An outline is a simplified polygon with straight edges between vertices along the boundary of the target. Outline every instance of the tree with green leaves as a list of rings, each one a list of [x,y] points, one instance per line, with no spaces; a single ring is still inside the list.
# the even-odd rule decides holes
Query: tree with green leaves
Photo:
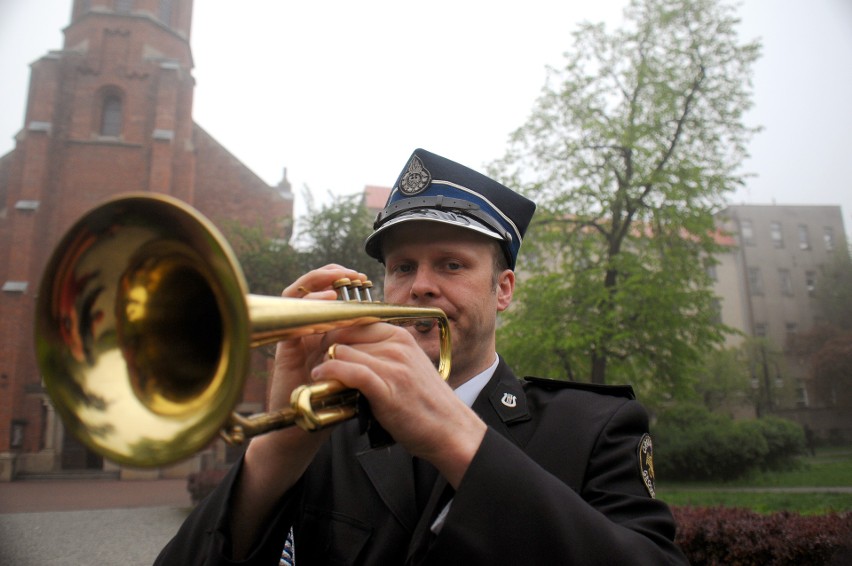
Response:
[[[713,412],[731,412],[747,403],[751,404],[750,398],[753,394],[749,365],[744,348],[725,348],[706,352],[702,363],[696,374],[695,392],[700,398],[705,408]]]
[[[812,384],[817,402],[832,407],[852,407],[852,261],[847,250],[838,251],[824,269],[815,287],[815,299],[821,321],[807,331],[795,337],[790,350],[809,361]]]
[[[303,272],[303,261],[299,253],[288,244],[270,237],[267,231],[261,225],[247,226],[234,221],[226,223],[223,227],[227,239],[237,257],[247,283],[249,293],[257,295],[279,296],[285,287]],[[273,344],[255,350],[256,354],[268,359],[274,357],[275,351]],[[261,363],[254,366],[254,375],[265,375],[256,369],[265,365]]]
[[[288,244],[269,238],[261,226],[247,226],[232,222],[225,226],[228,240],[237,255],[251,294],[278,296],[287,285],[302,273],[302,261],[297,251]]]
[[[317,207],[310,195],[306,193],[305,198],[307,204],[308,212],[300,223],[302,234],[300,246],[308,263],[305,267],[311,269],[330,263],[341,264],[364,273],[374,282],[380,281],[384,272],[382,265],[364,253],[364,242],[372,230],[373,217],[364,204],[360,194],[339,196],[330,195],[331,201],[327,204]]]
[[[839,249],[831,258],[827,265],[823,268],[821,276],[817,278],[814,294],[820,315],[826,323],[847,331],[852,331],[852,262],[848,249]]]
[[[780,409],[794,408],[796,400],[796,383],[790,379],[783,350],[764,337],[746,337],[737,349],[739,353],[750,378],[750,388],[745,397],[753,405],[755,413],[758,417],[766,416]]]
[[[652,384],[674,392],[704,352],[722,342],[724,333],[705,267],[721,249],[712,215],[724,205],[724,200],[744,179],[739,171],[751,135],[757,130],[744,124],[743,115],[751,105],[750,71],[760,52],[759,42],[740,42],[734,8],[716,0],[631,0],[622,27],[610,32],[601,24],[583,23],[574,34],[563,68],[548,70],[548,79],[528,121],[513,134],[506,156],[494,165],[493,172],[537,201],[540,210],[525,243],[527,257],[515,308],[507,314],[500,333],[501,351],[523,370],[592,382],[629,381],[640,387]]]
[[[309,270],[331,263],[343,264],[362,272],[375,281],[379,281],[383,274],[383,266],[364,253],[364,242],[372,230],[372,216],[362,203],[360,195],[332,196],[330,203],[316,206],[310,194],[306,191],[307,214],[299,220],[300,234],[298,247],[270,238],[260,226],[246,226],[231,222],[224,227],[229,242],[234,249],[244,273],[251,293],[278,296],[284,287]]]

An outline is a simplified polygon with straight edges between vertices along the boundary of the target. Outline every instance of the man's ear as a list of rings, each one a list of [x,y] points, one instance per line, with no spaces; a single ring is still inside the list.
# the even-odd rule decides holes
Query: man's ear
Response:
[[[515,283],[515,275],[513,271],[509,269],[505,269],[500,274],[497,279],[496,293],[497,301],[497,308],[498,312],[501,312],[508,308],[512,301]]]

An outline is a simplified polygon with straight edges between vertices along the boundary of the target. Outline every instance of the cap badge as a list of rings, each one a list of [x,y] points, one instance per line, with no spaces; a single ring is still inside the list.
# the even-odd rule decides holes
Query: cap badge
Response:
[[[638,449],[639,464],[642,478],[644,484],[651,497],[655,498],[656,494],[655,481],[655,475],[653,463],[653,448],[651,436],[646,433],[640,438]]]
[[[427,188],[432,180],[430,172],[424,167],[420,159],[415,154],[410,161],[407,169],[400,179],[399,186],[399,190],[404,194],[410,196],[418,194]]]

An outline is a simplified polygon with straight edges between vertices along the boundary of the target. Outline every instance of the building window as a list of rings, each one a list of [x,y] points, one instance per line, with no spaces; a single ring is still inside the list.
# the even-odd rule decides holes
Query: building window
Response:
[[[801,408],[808,407],[809,403],[806,385],[802,380],[797,380],[796,386],[797,398],[797,406]]]
[[[703,261],[705,269],[705,272],[710,280],[714,281],[718,281],[717,267],[717,262],[711,258],[705,258]]]
[[[711,306],[712,312],[711,319],[714,323],[718,324],[722,324],[722,307],[720,299],[714,298],[712,301]]]
[[[117,137],[121,134],[122,122],[122,100],[118,95],[112,94],[104,96],[101,117],[100,135],[104,136]]]
[[[170,0],[160,0],[159,7],[159,18],[165,25],[170,26],[171,22],[173,2]]]
[[[754,235],[752,222],[749,220],[742,220],[740,224],[742,241],[744,245],[754,245]]]
[[[12,426],[10,432],[10,447],[16,449],[22,448],[24,444],[24,435],[27,422],[24,420],[16,419],[11,422]]]
[[[133,7],[133,0],[115,0],[115,8],[116,12],[123,13],[130,13]]]
[[[782,229],[781,223],[777,222],[771,222],[770,225],[770,235],[772,243],[775,248],[784,248]]]
[[[802,250],[807,250],[811,249],[809,237],[808,226],[801,224],[798,227],[799,248]]]
[[[754,328],[754,337],[767,337],[767,325],[764,323],[755,323]]]
[[[782,295],[787,296],[793,296],[793,284],[791,275],[789,269],[779,269],[778,271],[779,275],[780,287]]]
[[[807,292],[809,297],[814,297],[816,292],[816,271],[807,271],[805,275],[806,279],[806,286]]]
[[[832,227],[824,227],[824,232],[823,237],[826,250],[830,251],[834,250],[835,245],[834,242],[834,235]]]
[[[786,323],[785,327],[786,337],[788,343],[793,339],[794,339],[797,334],[797,324],[793,322],[789,323]]]
[[[761,276],[760,269],[755,267],[748,267],[748,280],[750,292],[753,295],[763,295],[763,289],[762,280]]]

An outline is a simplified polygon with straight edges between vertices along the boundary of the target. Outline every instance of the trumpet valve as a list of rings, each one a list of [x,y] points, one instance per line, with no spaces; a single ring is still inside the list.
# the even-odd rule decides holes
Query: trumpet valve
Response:
[[[347,301],[351,300],[350,290],[352,282],[349,278],[342,278],[335,281],[332,286],[337,292],[338,296],[338,300]]]
[[[370,290],[373,285],[371,281],[352,280],[348,278],[342,278],[335,281],[332,286],[336,291],[338,295],[338,300],[344,301],[373,302]]]

